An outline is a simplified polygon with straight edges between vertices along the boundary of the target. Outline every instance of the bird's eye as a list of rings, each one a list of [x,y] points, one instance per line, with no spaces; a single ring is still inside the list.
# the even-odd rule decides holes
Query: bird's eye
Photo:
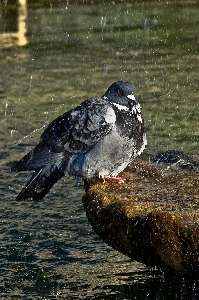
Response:
[[[117,91],[118,94],[121,94],[121,92],[119,88]]]

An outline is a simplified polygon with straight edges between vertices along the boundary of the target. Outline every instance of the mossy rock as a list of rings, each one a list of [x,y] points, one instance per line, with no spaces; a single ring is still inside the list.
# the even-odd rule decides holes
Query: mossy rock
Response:
[[[177,271],[189,272],[198,269],[199,259],[199,174],[185,170],[147,162],[140,159],[135,159],[131,165],[123,172],[119,175],[126,178],[126,182],[123,184],[109,182],[103,183],[97,179],[86,179],[84,183],[86,192],[83,198],[83,204],[86,210],[87,216],[95,232],[109,245],[115,249],[128,256],[151,267],[155,266],[161,269],[171,269]]]

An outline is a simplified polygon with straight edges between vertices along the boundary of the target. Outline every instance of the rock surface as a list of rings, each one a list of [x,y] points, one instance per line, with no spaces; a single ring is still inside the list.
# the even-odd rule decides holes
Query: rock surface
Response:
[[[97,179],[86,179],[84,183],[86,192],[83,198],[83,204],[86,210],[87,216],[95,232],[109,245],[115,249],[128,256],[151,267],[157,267],[161,269],[171,269],[177,271],[189,272],[199,269],[199,173],[170,166],[147,162],[140,159],[135,159],[131,165],[119,175],[126,178],[126,183],[122,184],[109,182],[103,183]]]

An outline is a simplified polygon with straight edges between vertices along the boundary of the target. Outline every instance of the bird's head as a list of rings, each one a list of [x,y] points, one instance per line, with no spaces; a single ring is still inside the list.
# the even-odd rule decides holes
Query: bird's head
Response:
[[[121,110],[123,106],[124,108],[132,110],[132,106],[133,107],[138,104],[138,103],[135,98],[134,93],[135,89],[133,85],[131,83],[124,81],[116,81],[118,82],[114,82],[108,89],[103,96],[103,98],[107,99],[110,103],[111,102],[117,106],[121,106]]]

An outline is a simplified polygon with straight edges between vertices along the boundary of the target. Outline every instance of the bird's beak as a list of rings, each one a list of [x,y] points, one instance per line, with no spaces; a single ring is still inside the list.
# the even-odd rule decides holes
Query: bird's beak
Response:
[[[131,100],[135,100],[134,101],[136,100],[134,95],[132,94],[128,95],[127,94],[127,98]]]
[[[137,102],[134,95],[132,94],[128,95],[127,94],[127,99],[131,100],[129,101],[128,102],[130,111],[132,111],[134,103],[135,104],[137,104]]]

